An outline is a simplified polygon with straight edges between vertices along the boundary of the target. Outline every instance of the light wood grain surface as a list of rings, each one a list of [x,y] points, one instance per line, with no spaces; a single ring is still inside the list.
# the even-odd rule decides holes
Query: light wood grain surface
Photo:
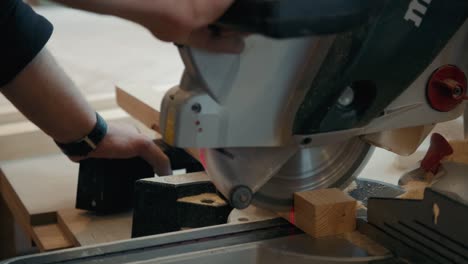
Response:
[[[84,210],[72,209],[65,209],[57,212],[59,226],[64,230],[67,237],[73,242],[74,246],[84,246],[123,240],[131,238],[132,220],[132,212],[129,212],[117,214],[98,216]]]
[[[341,234],[354,231],[356,227],[356,200],[338,189],[325,189],[321,190],[316,190],[294,193],[294,219],[293,224],[308,234],[314,237],[321,237]]]

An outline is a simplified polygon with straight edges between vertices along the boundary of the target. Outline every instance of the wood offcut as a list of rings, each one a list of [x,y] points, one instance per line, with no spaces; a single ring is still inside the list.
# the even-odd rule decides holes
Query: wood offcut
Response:
[[[356,200],[338,189],[322,189],[296,193],[294,195],[294,217],[287,219],[303,231],[315,238],[341,234],[352,232],[356,229],[356,210],[357,204]]]

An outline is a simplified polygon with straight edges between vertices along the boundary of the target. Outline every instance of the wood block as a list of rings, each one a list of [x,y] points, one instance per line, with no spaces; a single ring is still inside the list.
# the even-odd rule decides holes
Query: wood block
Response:
[[[166,91],[156,90],[151,88],[142,90],[142,87],[135,89],[131,89],[131,93],[122,87],[116,87],[116,98],[118,105],[133,117],[138,120],[144,124],[148,127],[156,131],[160,131],[159,126],[159,120],[160,116],[159,107]]]
[[[321,237],[346,233],[356,230],[356,200],[338,189],[324,189],[322,190],[315,190],[297,193],[294,196],[294,224],[299,228],[308,234],[314,237]]]
[[[103,216],[98,216],[92,213],[83,210],[73,209],[58,210],[58,223],[68,238],[72,242],[74,246],[85,246],[122,240],[131,239],[132,212],[128,212]]]

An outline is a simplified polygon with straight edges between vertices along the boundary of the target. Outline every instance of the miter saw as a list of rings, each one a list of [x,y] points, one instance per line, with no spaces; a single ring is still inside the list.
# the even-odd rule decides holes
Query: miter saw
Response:
[[[245,50],[239,54],[218,54],[183,46],[179,50],[186,67],[181,83],[166,94],[161,107],[161,127],[164,140],[177,147],[202,149],[200,157],[207,171],[219,190],[230,202],[232,206],[241,209],[253,204],[278,211],[290,209],[294,192],[318,188],[345,187],[356,177],[371,155],[374,145],[407,156],[414,152],[436,123],[452,120],[462,115],[467,87],[468,59],[468,2],[461,0],[390,0],[238,0],[216,27],[255,33],[245,39]]]
[[[165,142],[178,147],[202,149],[200,159],[219,191],[237,208],[245,208],[252,203],[276,211],[290,210],[294,192],[318,188],[346,187],[366,164],[375,145],[402,155],[408,155],[415,151],[436,123],[447,121],[462,116],[467,91],[468,55],[468,0],[238,0],[213,28],[214,33],[226,28],[252,34],[245,39],[245,50],[239,54],[218,54],[187,47],[179,47],[186,68],[180,85],[167,93],[162,104],[160,125]],[[380,195],[386,189],[393,198],[396,191],[381,184],[359,181],[353,196],[368,205],[368,212],[358,216],[358,230],[389,249],[375,252],[359,239],[359,244],[344,235],[313,239],[281,218],[216,226],[10,260],[6,263],[238,263],[409,263],[468,263],[468,231],[462,227],[468,220],[468,183],[465,179],[466,165],[446,164],[443,169],[449,175],[427,190],[422,201],[387,198],[370,198],[370,193]]]

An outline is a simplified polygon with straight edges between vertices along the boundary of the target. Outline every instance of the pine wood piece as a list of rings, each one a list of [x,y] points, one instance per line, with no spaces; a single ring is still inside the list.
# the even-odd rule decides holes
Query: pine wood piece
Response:
[[[353,198],[338,189],[323,189],[321,190],[315,190],[297,193],[294,196],[294,224],[305,232],[313,237],[321,237],[341,234],[354,231],[356,228],[356,209],[357,203]]]
[[[53,224],[42,225],[33,227],[35,241],[37,246],[42,252],[47,251],[62,249],[68,248],[73,246],[70,240],[66,237],[61,229],[58,224],[53,223]]]
[[[149,128],[159,132],[160,130],[159,124],[160,112],[159,108],[165,93],[165,90],[153,89],[145,87],[141,87],[134,85],[129,85],[128,89],[121,86],[116,86],[116,98],[118,105],[133,117],[141,122]]]
[[[95,215],[87,211],[75,209],[65,209],[57,212],[58,222],[68,239],[72,242],[74,246],[85,246],[122,240],[129,239],[131,238],[132,217],[132,212],[108,215]]]

